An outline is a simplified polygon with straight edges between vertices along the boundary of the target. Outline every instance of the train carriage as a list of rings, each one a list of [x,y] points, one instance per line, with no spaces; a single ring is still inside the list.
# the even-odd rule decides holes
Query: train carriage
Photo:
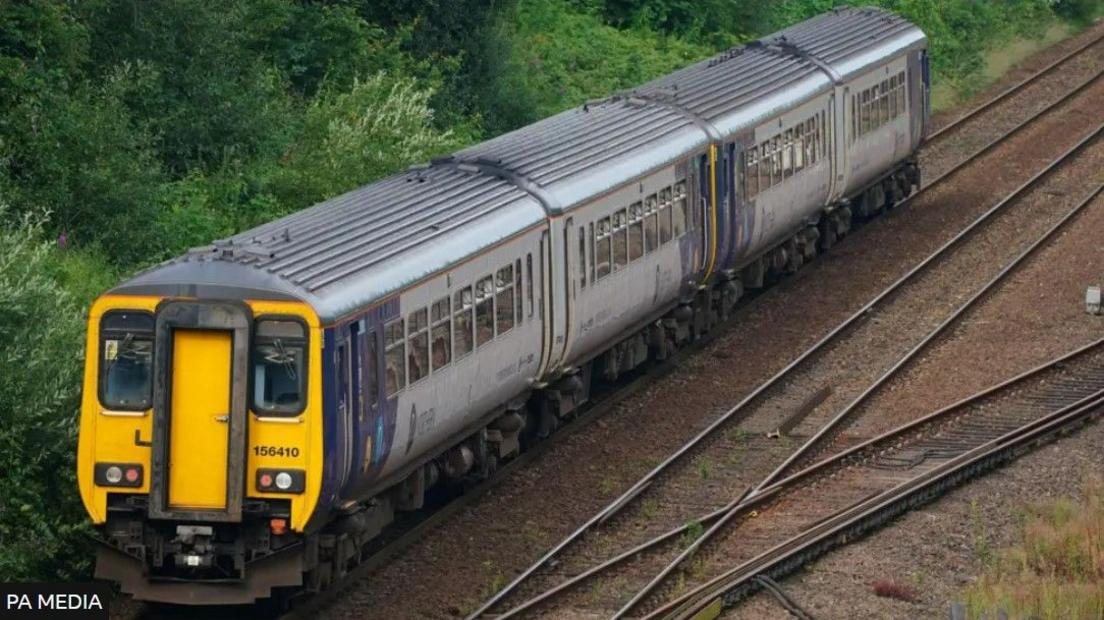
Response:
[[[141,599],[193,604],[251,602],[281,588],[321,589],[357,561],[361,549],[401,512],[421,509],[430,488],[485,478],[501,462],[548,434],[586,402],[593,382],[614,379],[649,359],[664,358],[726,317],[747,289],[762,287],[833,244],[853,223],[898,201],[920,182],[915,157],[929,119],[926,38],[913,24],[879,9],[843,7],[632,90],[571,110],[181,256],[129,279],[97,300],[90,312],[78,459],[80,494],[101,538],[96,572]]]

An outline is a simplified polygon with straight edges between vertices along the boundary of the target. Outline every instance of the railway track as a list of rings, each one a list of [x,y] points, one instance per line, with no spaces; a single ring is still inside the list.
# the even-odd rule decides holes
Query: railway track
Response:
[[[675,357],[663,363],[652,365],[637,379],[625,385],[610,390],[584,413],[551,439],[503,467],[493,478],[471,489],[433,514],[416,520],[386,538],[384,542],[364,551],[362,562],[348,573],[336,587],[302,601],[282,617],[286,620],[303,617],[313,617],[332,601],[366,575],[384,565],[396,555],[497,484],[502,479],[523,468],[542,453],[600,416],[601,412],[677,366],[678,362],[708,345],[718,334],[712,333],[683,350]],[[998,108],[1000,104],[1090,51],[1104,40],[1101,36],[1079,47],[1017,84],[933,134],[933,138],[953,135],[954,130],[987,112]],[[1076,96],[1092,84],[1090,79],[1050,105],[972,154],[951,170],[947,171],[925,186],[925,190],[937,186],[956,171],[988,153],[1013,134],[1026,127],[1046,111],[1061,105]],[[741,306],[744,312],[756,299],[752,298]]]
[[[999,466],[1064,433],[1098,418],[1104,411],[1104,340],[1098,340],[1004,383],[838,454],[793,476],[789,495],[799,488],[804,492],[797,499],[806,513],[804,523],[777,532],[772,545],[757,554],[747,554],[749,535],[721,547],[710,563],[719,570],[714,576],[649,610],[642,618],[697,619],[715,618],[719,612],[832,549],[978,475]],[[785,494],[786,482],[773,486]],[[789,497],[778,497],[776,505],[785,504]],[[830,482],[815,483],[831,476]]]
[[[646,554],[665,559],[656,569],[653,565],[652,578],[646,582],[626,583],[623,573],[621,587],[635,588],[635,594],[612,614],[612,618],[623,617],[646,600],[690,559],[701,553],[701,547],[721,535],[730,536],[734,526],[754,511],[760,511],[782,491],[804,483],[810,474],[854,453],[855,447],[837,452],[826,460],[801,468],[786,476],[787,467],[778,467],[760,483],[752,486],[722,507],[688,517],[683,523],[641,542],[624,552],[590,567],[531,597],[497,617],[510,618],[538,609],[546,610],[552,599],[602,577],[607,571]],[[906,357],[911,358],[946,331],[951,324],[994,290],[1012,273],[1104,193],[1104,185],[1099,185],[1087,195],[962,305],[954,315],[941,323]],[[807,448],[838,428],[843,416],[837,417],[787,460],[787,464],[799,463],[798,454],[809,454]],[[899,465],[903,458],[911,468],[940,455],[939,450],[949,446],[921,445],[919,457],[897,457]],[[1023,379],[1032,375],[1047,382],[1048,378],[1034,371],[1005,384],[1001,389],[1023,388]],[[924,420],[943,423],[956,417],[954,406]],[[816,514],[819,500],[802,503],[803,508],[791,511],[800,515]],[[883,440],[896,440],[915,425],[907,425],[884,436]],[[880,386],[908,360],[904,359],[878,380]],[[1085,139],[1097,140],[1104,132],[1104,124]],[[878,453],[891,448],[899,453],[899,448],[883,442],[877,446]],[[745,550],[751,546],[746,536],[741,536],[738,548]],[[776,521],[758,518],[767,523],[768,532],[776,531]],[[971,437],[978,435],[978,430],[970,426],[965,433]],[[1055,361],[1052,368],[1061,369],[1067,359]],[[629,572],[639,573],[641,560]],[[858,447],[868,449],[871,444],[868,440]],[[880,465],[890,468],[891,459]],[[695,533],[695,528],[705,528],[699,535]],[[687,545],[687,536],[695,539]]]
[[[1004,218],[1004,226],[1016,229],[1018,220],[1007,215],[1023,208],[1024,197],[1058,168],[1099,137],[1102,127],[1096,127],[1077,143],[888,288],[730,410],[716,420],[545,555],[473,613],[471,619],[498,607],[505,609],[504,618],[529,608],[532,601],[557,588],[564,575],[589,578],[594,565],[604,566],[603,558],[615,565],[648,549],[652,540],[669,541],[688,532],[685,524],[716,518],[741,503],[736,497],[728,505],[706,512],[701,490],[688,495],[657,491],[681,476],[683,486],[695,474],[688,464],[708,453],[713,461],[740,448],[740,442],[724,435],[736,422],[751,419],[752,415],[774,408],[773,415],[759,416],[775,426],[755,429],[760,432],[775,428],[784,433],[803,423],[803,418],[816,410],[833,411],[833,395],[821,385],[806,385],[804,389],[792,389],[802,368],[835,349],[835,359],[826,366],[846,364],[847,354],[838,344],[854,332],[872,324],[871,315],[893,306],[909,288],[935,272],[934,266],[944,266],[967,239],[980,237],[985,228]],[[1042,242],[1043,238],[1028,248],[1012,247],[1008,253],[1020,255],[979,291],[966,287],[970,300],[927,322],[934,329],[913,332],[913,339],[897,343],[904,355],[889,357],[885,371],[856,395],[844,391],[835,395],[835,404],[848,403],[824,424],[815,424],[820,428],[801,449],[775,465],[771,473],[759,483],[751,485],[750,493],[759,493],[791,471],[815,458],[834,438],[865,401],[944,332]],[[1014,135],[1100,83],[1100,70],[1073,90],[981,148],[959,166],[938,177],[924,189],[925,193],[947,181],[958,171],[989,152]],[[587,548],[567,558],[565,550],[596,530],[594,547],[609,547],[610,541],[598,530],[609,530],[620,520],[636,531],[619,541],[624,552],[613,557]],[[651,504],[676,508],[667,518],[651,519],[647,506],[630,512],[626,508],[652,496]],[[1074,215],[1049,213],[1037,223],[1041,226],[1053,225],[1044,240]],[[513,598],[529,595],[529,599],[511,610],[502,602],[524,582],[528,588]],[[556,568],[541,573],[543,584],[531,585],[540,569],[555,560]],[[977,263],[966,253],[957,268]],[[868,347],[871,339],[853,338]],[[778,398],[779,391],[788,390],[788,398]],[[726,488],[741,488],[730,480]],[[641,527],[640,520],[655,522]],[[570,588],[579,584],[570,578]],[[773,399],[772,408],[763,404]],[[991,261],[998,266],[1005,261]]]

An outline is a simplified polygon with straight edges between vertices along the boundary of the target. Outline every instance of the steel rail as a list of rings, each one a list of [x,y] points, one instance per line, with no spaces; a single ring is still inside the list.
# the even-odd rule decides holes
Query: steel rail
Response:
[[[873,308],[918,274],[943,253],[963,239],[970,230],[992,215],[991,209],[971,223],[967,228],[945,243],[923,261],[901,277],[837,326],[820,340],[759,386],[733,407],[720,416],[606,506],[558,543],[467,616],[464,620],[474,620],[494,607],[529,577],[595,526],[607,520],[632,502],[654,480],[689,451],[745,410],[748,405],[786,377],[798,366],[832,342],[842,333],[865,316]],[[977,150],[955,166],[934,179],[918,191],[902,200],[897,206],[903,206],[939,185],[1047,113],[1066,103],[1095,83],[1104,73],[1103,69],[1060,98]]]
[[[899,426],[826,458],[774,484],[752,497],[748,497],[736,507],[742,512],[749,512],[803,481],[826,471],[835,466],[842,466],[849,459],[866,451],[878,451],[875,447],[881,444],[893,445],[924,427],[941,423],[948,419],[953,419],[957,412],[999,392],[1028,381],[1040,374],[1063,366],[1080,356],[1089,354],[1098,348],[1104,348],[1104,337],[1072,351],[1036,366],[995,385],[961,399],[927,415]],[[658,536],[567,580],[495,618],[505,620],[531,608],[553,596],[578,584],[634,556],[657,547],[688,530],[689,523]],[[709,523],[727,512],[727,506],[690,520],[702,524]]]
[[[667,619],[680,620],[700,616],[693,615],[710,606],[718,608],[724,605],[711,605],[718,599],[744,585],[750,585],[755,576],[762,574],[780,576],[790,568],[784,564],[837,534],[852,534],[849,528],[895,506],[900,509],[892,516],[903,513],[909,500],[928,490],[934,485],[997,455],[1030,445],[1055,434],[1071,424],[1099,414],[1104,404],[1104,389],[1095,393],[1069,405],[1063,406],[1042,417],[969,450],[938,466],[901,483],[867,501],[838,513],[814,528],[790,538],[749,561],[731,569],[643,616],[645,620]],[[802,558],[803,564],[810,558]]]
[[[1102,183],[1081,200],[978,290],[883,374],[860,395],[843,409],[754,488],[750,495],[754,495],[777,482],[790,467],[817,447],[823,438],[828,436],[863,402],[885,384],[910,361],[939,337],[982,299],[996,288],[1011,274],[1088,206],[1104,191]],[[685,551],[668,564],[621,609],[610,620],[617,620],[626,614],[649,594],[695,550],[710,540],[737,514],[745,510],[736,504],[694,542],[693,548]],[[1000,208],[1019,197],[1058,167],[1104,133],[1104,122],[1093,131],[995,206],[994,210]]]
[[[855,410],[893,378],[902,369],[933,342],[1036,250],[1044,244],[1061,228],[1099,195],[1103,188],[1099,187],[1066,214],[1031,245],[1025,249],[988,282],[879,377],[807,440],[755,487],[755,491],[768,486],[779,478],[798,461],[820,446],[825,438],[831,436],[837,429]],[[993,207],[991,211],[1002,209],[1011,202],[1019,199],[1042,180],[1104,133],[1104,122],[1075,145]]]
[[[1043,77],[1059,66],[1069,61],[1104,40],[1104,33],[1058,59],[1021,81],[1011,86],[997,96],[974,108],[958,118],[927,136],[926,139],[929,143],[938,139],[961,124],[973,118]]]

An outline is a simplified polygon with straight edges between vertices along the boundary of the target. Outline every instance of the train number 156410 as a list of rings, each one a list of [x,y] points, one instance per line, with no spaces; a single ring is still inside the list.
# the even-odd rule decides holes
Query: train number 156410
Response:
[[[299,447],[271,446],[262,445],[260,446],[254,446],[253,449],[255,456],[264,456],[287,457],[295,458],[299,456],[300,452]]]

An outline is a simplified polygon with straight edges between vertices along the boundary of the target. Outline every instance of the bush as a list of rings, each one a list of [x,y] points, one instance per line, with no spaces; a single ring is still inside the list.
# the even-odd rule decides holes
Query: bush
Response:
[[[75,577],[87,569],[90,554],[84,533],[87,527],[76,489],[74,462],[76,444],[78,399],[81,377],[83,320],[71,296],[49,274],[53,244],[41,240],[41,219],[23,215],[12,228],[0,228],[0,580],[62,579]],[[0,219],[11,218],[9,210],[0,207]]]
[[[433,127],[433,111],[428,104],[433,92],[412,79],[379,74],[356,81],[348,92],[325,93],[315,100],[306,111],[303,128],[266,185],[266,192],[288,211],[301,208],[364,184],[457,147],[457,142],[450,131],[443,131]]]

